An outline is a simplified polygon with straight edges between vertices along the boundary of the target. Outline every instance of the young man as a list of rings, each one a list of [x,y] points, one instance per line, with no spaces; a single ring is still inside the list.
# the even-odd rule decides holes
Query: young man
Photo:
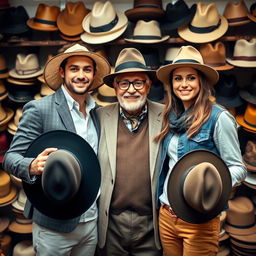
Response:
[[[45,132],[53,130],[66,130],[77,133],[87,141],[97,154],[98,147],[98,126],[94,111],[96,104],[88,92],[98,87],[103,83],[102,78],[110,72],[110,67],[107,61],[102,57],[94,53],[89,51],[82,45],[77,44],[67,49],[64,53],[57,55],[48,61],[45,67],[44,74],[45,80],[48,86],[57,91],[52,95],[47,96],[39,100],[30,101],[24,106],[23,113],[19,126],[4,160],[4,169],[28,183],[33,183],[37,176],[42,174],[49,153],[56,151],[56,148],[47,148],[35,158],[30,158],[24,157],[26,151],[32,141]],[[45,215],[32,206],[28,200],[24,212],[25,216],[33,219],[33,244],[37,255],[43,256],[56,255],[84,255],[93,256],[97,242],[97,209],[96,202],[83,214],[78,217],[66,220],[61,220],[52,218]]]
[[[164,105],[147,100],[147,95],[149,92],[151,84],[151,79],[155,74],[155,72],[147,69],[143,56],[136,48],[125,48],[120,53],[117,59],[114,73],[104,77],[104,81],[108,86],[114,87],[119,102],[106,107],[100,108],[97,111],[101,125],[101,132],[98,156],[100,162],[102,175],[101,190],[101,194],[99,202],[99,246],[103,255],[111,256],[124,255],[156,256],[161,254],[161,249],[158,234],[157,215],[155,207],[156,197],[155,197],[159,166],[160,154],[160,147],[159,143],[154,143],[153,138],[162,129],[162,122]]]

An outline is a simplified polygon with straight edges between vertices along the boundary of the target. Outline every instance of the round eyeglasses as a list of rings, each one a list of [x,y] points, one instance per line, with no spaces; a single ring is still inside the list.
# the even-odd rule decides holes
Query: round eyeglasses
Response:
[[[128,90],[131,84],[133,86],[135,90],[140,90],[144,88],[146,81],[147,80],[137,80],[133,81],[123,80],[119,80],[121,81],[116,81],[117,84],[120,90]]]

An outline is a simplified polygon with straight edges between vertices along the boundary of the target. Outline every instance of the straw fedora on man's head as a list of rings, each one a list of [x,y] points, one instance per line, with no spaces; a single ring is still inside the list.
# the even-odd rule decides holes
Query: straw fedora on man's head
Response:
[[[182,46],[179,50],[176,57],[175,58],[172,63],[161,67],[157,70],[157,76],[159,80],[165,84],[170,84],[170,73],[175,69],[181,67],[191,67],[203,73],[210,84],[212,85],[216,84],[219,78],[218,72],[211,67],[204,64],[202,56],[199,51],[195,48],[189,45],[187,46]]]
[[[158,21],[154,20],[149,21],[139,20],[136,24],[133,34],[131,38],[125,38],[125,41],[129,42],[140,43],[149,44],[156,43],[160,43],[169,39],[169,35],[163,36],[161,34],[160,26]]]
[[[124,13],[119,11],[116,11],[113,5],[110,1],[103,2],[99,1],[96,1],[93,6],[92,11],[87,15],[85,17],[82,22],[82,25],[85,32],[81,35],[81,39],[85,42],[91,44],[99,44],[108,42],[113,40],[117,38],[122,34],[123,34],[126,29],[128,25],[128,20]]]
[[[173,168],[169,177],[167,189],[169,203],[176,215],[183,220],[190,223],[204,223],[216,217],[223,210],[227,203],[231,189],[231,178],[229,170],[226,164],[219,156],[212,152],[207,150],[193,150],[180,158]]]
[[[40,3],[37,8],[35,17],[27,20],[27,25],[31,28],[35,30],[48,31],[54,31],[58,30],[57,23],[57,19],[60,12],[60,8],[57,6],[51,6],[44,4]]]
[[[135,48],[123,48],[119,54],[115,64],[114,72],[108,75],[103,78],[105,84],[106,84],[111,87],[113,87],[113,81],[115,77],[119,74],[125,73],[136,72],[144,72],[150,76],[151,77],[155,77],[155,71],[149,69],[146,65],[145,60],[143,56],[140,51]]]
[[[96,69],[93,84],[92,82],[91,90],[93,90],[97,88],[103,84],[103,82],[102,78],[106,75],[110,73],[110,66],[107,60],[102,56],[94,52],[89,51],[87,48],[79,44],[75,44],[64,51],[64,52],[57,55],[53,57],[46,63],[44,71],[44,79],[45,81],[51,89],[56,90],[60,87],[63,82],[63,80],[59,72],[59,68],[62,62],[69,57],[74,56],[85,56],[90,58],[94,61],[96,65]]]
[[[256,67],[256,38],[252,38],[252,39],[248,41],[245,39],[241,39],[237,40],[235,44],[234,49],[233,57],[231,58],[227,58],[226,60],[231,64],[235,66],[242,67]]]
[[[58,15],[57,22],[58,27],[62,34],[69,36],[75,36],[80,34],[84,31],[82,26],[82,22],[84,18],[90,11],[90,10],[86,8],[83,2],[79,1],[77,2],[67,2],[64,10]]]
[[[204,43],[213,41],[219,38],[224,35],[228,28],[228,23],[225,17],[219,15],[217,7],[215,3],[211,3],[206,5],[200,1],[197,5],[197,9],[195,14],[191,22],[184,26],[178,28],[178,33],[180,37],[187,41],[195,43]]]
[[[60,219],[71,219],[79,216],[89,209],[92,204],[96,199],[100,185],[101,179],[100,166],[96,154],[89,144],[80,136],[75,133],[64,130],[57,130],[47,132],[41,135],[32,142],[25,154],[26,157],[35,157],[46,148],[54,147],[59,149],[55,152],[51,153],[47,159],[45,169],[42,176],[39,176],[35,183],[31,184],[23,182],[23,187],[28,199],[37,210],[50,217]]]

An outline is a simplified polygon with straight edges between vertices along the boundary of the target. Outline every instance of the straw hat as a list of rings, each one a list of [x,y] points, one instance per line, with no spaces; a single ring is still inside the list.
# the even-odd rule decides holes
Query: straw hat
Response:
[[[129,42],[138,43],[150,44],[155,43],[160,43],[165,41],[169,39],[170,36],[167,35],[163,36],[161,34],[160,26],[158,21],[154,20],[149,21],[139,20],[136,24],[133,34],[131,38],[125,38],[125,41]]]
[[[219,156],[208,150],[193,150],[181,157],[174,166],[168,180],[167,190],[169,203],[176,215],[183,220],[190,223],[204,223],[218,216],[224,208],[226,206],[231,188],[231,178],[229,170],[226,164]]]
[[[1,54],[0,55],[0,78],[7,78],[9,75],[8,70],[4,56]]]
[[[236,116],[236,120],[240,126],[241,125],[244,128],[253,133],[256,133],[256,105],[249,103],[248,103],[245,111],[244,114],[241,114]]]
[[[0,79],[0,103],[2,101],[8,96],[7,91],[3,82],[4,81]]]
[[[19,242],[14,246],[12,255],[15,256],[36,256],[36,253],[33,247],[32,242],[31,240],[24,240]]]
[[[205,76],[209,83],[212,85],[216,84],[219,78],[218,72],[211,67],[204,64],[203,59],[199,51],[195,48],[189,45],[187,46],[182,46],[178,52],[177,55],[173,61],[173,63],[160,67],[157,71],[157,78],[165,84],[170,84],[170,73],[175,69],[181,67],[191,67],[202,72]]]
[[[57,21],[57,23],[58,27],[61,33],[67,36],[76,36],[80,34],[84,31],[82,26],[82,22],[84,18],[90,11],[91,10],[87,9],[82,1],[77,1],[79,2],[66,2],[66,5],[63,11],[62,10],[58,16]]]
[[[22,115],[22,108],[20,107],[21,108],[17,108],[15,113],[14,118],[11,122],[8,123],[8,132],[14,135],[16,132],[18,127],[19,121]]]
[[[155,71],[148,69],[146,65],[145,60],[143,56],[140,51],[135,48],[126,48],[122,49],[118,56],[117,60],[116,60],[114,72],[110,74],[105,76],[103,79],[104,83],[111,87],[113,87],[113,83],[114,77],[120,74],[132,72],[143,72],[147,74],[152,77],[156,76],[155,75]]]
[[[164,64],[162,65],[172,64],[174,59],[177,55],[180,49],[180,47],[170,47],[166,49],[164,60]]]
[[[225,17],[219,15],[217,7],[215,3],[211,3],[206,5],[200,1],[197,5],[197,9],[195,15],[192,20],[189,24],[178,28],[178,33],[180,37],[187,41],[195,43],[204,43],[213,41],[219,38],[225,34],[228,28],[228,23]]]
[[[41,75],[43,72],[43,68],[40,67],[39,62],[38,56],[35,54],[34,53],[28,54],[19,53],[16,57],[15,68],[11,69],[9,73],[10,76],[16,78],[23,79],[35,77]]]
[[[26,203],[27,197],[23,189],[20,189],[19,194],[17,200],[12,203],[12,206],[16,209],[20,211],[24,211],[24,208]]]
[[[227,20],[229,26],[238,26],[246,24],[250,22],[250,20],[248,17],[249,12],[247,7],[244,1],[242,0],[238,2],[228,2],[224,10],[223,15]]]
[[[110,72],[110,66],[108,62],[105,58],[98,54],[90,51],[85,47],[79,44],[75,44],[64,51],[64,52],[57,55],[53,57],[46,63],[44,71],[44,79],[47,84],[51,89],[56,90],[60,87],[63,82],[63,80],[59,72],[59,68],[62,62],[69,57],[74,56],[85,56],[90,58],[95,61],[96,65],[96,71],[94,79],[91,90],[93,90],[97,88],[103,84],[103,82],[102,78]]]
[[[3,107],[0,101],[0,127],[4,126],[10,121],[14,114],[14,111],[12,109]]]
[[[225,46],[223,42],[219,41],[214,44],[208,43],[200,45],[199,50],[203,58],[205,64],[210,66],[216,70],[222,71],[223,70],[229,70],[234,68],[234,66],[227,63],[226,60],[226,51]]]
[[[128,20],[124,13],[119,11],[116,11],[113,5],[110,1],[103,2],[99,1],[96,1],[93,6],[92,10],[83,20],[82,25],[85,32],[81,35],[81,39],[85,42],[91,44],[99,44],[108,42],[113,40],[119,37],[126,29],[128,25]]]
[[[27,20],[27,25],[31,28],[36,30],[47,31],[54,31],[58,30],[57,23],[57,19],[60,12],[60,8],[57,6],[51,6],[44,4],[39,4],[37,8],[35,17]]]

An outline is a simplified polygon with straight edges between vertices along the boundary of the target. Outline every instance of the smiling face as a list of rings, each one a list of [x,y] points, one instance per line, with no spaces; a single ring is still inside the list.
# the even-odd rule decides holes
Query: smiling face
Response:
[[[189,67],[179,67],[181,68],[176,68],[173,72],[172,81],[173,91],[176,96],[181,100],[185,109],[189,108],[195,101],[198,94],[200,90],[200,80],[199,75],[196,69]]]

